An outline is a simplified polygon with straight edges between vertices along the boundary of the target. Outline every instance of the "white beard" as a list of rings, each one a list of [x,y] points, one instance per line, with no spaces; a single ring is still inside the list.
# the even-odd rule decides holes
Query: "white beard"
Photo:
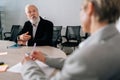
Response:
[[[39,18],[38,16],[38,18],[30,19],[30,21],[32,24],[36,24],[38,22]]]

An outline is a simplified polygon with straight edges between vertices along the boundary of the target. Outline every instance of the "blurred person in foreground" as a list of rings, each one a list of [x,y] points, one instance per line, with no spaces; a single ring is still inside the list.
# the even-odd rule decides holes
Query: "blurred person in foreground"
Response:
[[[81,5],[80,18],[81,24],[84,31],[85,32],[87,32],[91,34],[91,36],[85,40],[82,44],[82,46],[73,52],[66,60],[58,58],[50,58],[44,55],[42,52],[38,51],[34,51],[29,57],[25,57],[23,61],[21,62],[23,63],[22,74],[24,80],[120,80],[120,55],[120,35],[115,26],[115,24],[118,19],[120,15],[120,10],[119,3],[120,5],[120,0],[83,0],[83,4]],[[47,79],[45,74],[43,73],[41,69],[34,61],[36,59],[41,61],[49,65],[50,66],[58,68],[58,67],[62,70],[56,74],[56,75],[49,79]]]
[[[26,21],[23,28],[19,34],[18,37],[18,44],[23,45],[33,46],[34,44],[35,42],[37,46],[43,46],[47,45],[51,46],[52,41],[53,27],[53,23],[50,21],[43,19],[40,15],[39,17],[39,12],[37,7],[36,6],[32,4],[29,4],[25,6],[25,12],[28,19],[28,21]]]

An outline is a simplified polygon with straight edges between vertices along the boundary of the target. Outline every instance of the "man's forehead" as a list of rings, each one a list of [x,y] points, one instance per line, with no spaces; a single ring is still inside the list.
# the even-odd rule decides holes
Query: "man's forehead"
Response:
[[[37,7],[33,5],[29,6],[28,5],[28,9],[37,9]]]
[[[28,5],[25,7],[25,11],[27,11],[31,9],[38,10],[36,6],[34,5]]]

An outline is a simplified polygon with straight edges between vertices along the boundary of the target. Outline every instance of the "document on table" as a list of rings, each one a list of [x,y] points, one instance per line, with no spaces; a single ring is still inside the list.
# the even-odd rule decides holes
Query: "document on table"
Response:
[[[0,52],[0,55],[7,55],[8,52]]]
[[[54,72],[55,68],[52,68],[45,64],[39,61],[36,61],[36,62],[40,67],[46,75],[47,77],[52,76],[50,75]],[[22,66],[21,62],[13,66],[6,71],[10,71],[9,72],[21,73],[22,70],[21,69]]]

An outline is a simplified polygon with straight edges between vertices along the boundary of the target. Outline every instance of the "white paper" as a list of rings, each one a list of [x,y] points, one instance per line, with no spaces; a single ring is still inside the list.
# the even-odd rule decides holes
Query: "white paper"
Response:
[[[21,62],[17,64],[8,69],[7,71],[11,72],[20,73],[21,73],[21,69],[22,65]]]
[[[7,52],[0,52],[0,55],[7,55]]]
[[[56,68],[52,68],[42,62],[38,61],[35,62],[40,66],[40,67],[46,75],[47,77],[51,76],[51,75],[55,69]],[[21,62],[17,64],[8,69],[7,71],[11,72],[20,73],[21,73],[22,69],[21,71],[22,66]]]

